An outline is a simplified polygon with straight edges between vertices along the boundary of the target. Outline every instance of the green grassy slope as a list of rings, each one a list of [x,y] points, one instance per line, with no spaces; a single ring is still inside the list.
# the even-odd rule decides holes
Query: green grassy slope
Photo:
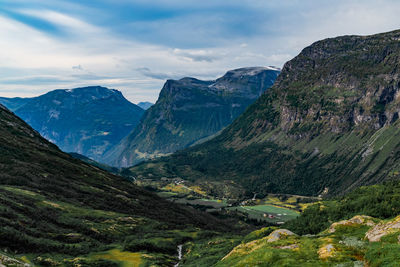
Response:
[[[400,216],[400,182],[389,182],[384,184],[362,187],[342,197],[329,200],[309,207],[297,218],[284,224],[282,228],[290,230],[299,235],[283,236],[278,240],[271,242],[269,234],[277,227],[263,228],[252,233],[242,239],[241,243],[219,260],[216,266],[339,266],[386,266],[398,266],[400,262],[398,251],[400,249],[399,240],[400,230],[399,226]]]
[[[105,251],[116,249],[154,255],[146,261],[161,264],[176,262],[176,244],[193,239],[194,233],[206,230],[212,232],[224,231],[231,228],[226,223],[215,219],[211,216],[193,209],[171,203],[128,182],[122,178],[108,173],[96,167],[89,165],[62,152],[54,145],[47,141],[11,112],[0,106],[0,250],[6,250],[11,253],[26,256],[35,263],[45,265],[45,261],[52,261],[62,263],[81,255],[83,261],[91,261],[89,253]]]

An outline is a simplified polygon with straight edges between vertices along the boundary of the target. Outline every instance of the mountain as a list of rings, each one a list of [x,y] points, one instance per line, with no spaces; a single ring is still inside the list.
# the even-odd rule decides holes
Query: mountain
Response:
[[[149,108],[153,105],[154,105],[153,103],[149,102],[145,101],[147,102],[140,102],[136,105],[138,106],[144,110],[150,109]]]
[[[95,161],[83,155],[77,153],[71,152],[70,151],[69,155],[76,159],[78,159],[84,162],[99,168],[104,170],[113,174],[119,175],[120,170],[118,168],[109,166],[105,164]]]
[[[172,266],[177,260],[176,254],[177,245],[201,236],[211,236],[220,231],[231,231],[231,226],[205,213],[167,201],[134,185],[121,177],[113,175],[74,158],[58,149],[55,145],[43,138],[29,126],[0,104],[0,262],[6,264],[3,254],[20,257],[25,262],[30,262],[36,266],[116,266],[123,261],[134,266],[139,264],[161,266]]]
[[[116,144],[132,130],[138,123],[144,112],[141,108],[125,99],[121,92],[97,86],[91,87],[78,88],[70,90],[55,90],[34,98],[1,98],[0,102],[14,112],[47,139],[59,146],[63,151],[79,153],[101,162],[102,155],[110,148]]]
[[[362,185],[374,184],[388,180],[396,180],[400,178],[400,123],[398,119],[400,110],[400,30],[386,33],[368,36],[345,36],[319,41],[306,48],[297,56],[285,64],[274,85],[218,136],[208,142],[176,153],[169,157],[142,164],[130,169],[137,177],[179,177],[193,181],[223,182],[237,188],[243,188],[250,196],[254,193],[262,195],[268,192],[280,192],[304,195],[332,195],[343,194]]]
[[[22,98],[18,97],[12,98],[0,97],[0,103],[7,107],[9,109],[14,111],[26,104],[32,100],[32,98]]]
[[[148,109],[137,127],[112,150],[105,157],[105,162],[111,165],[126,167],[147,159],[157,157],[168,154],[189,146],[216,133],[228,125],[236,118],[268,88],[273,84],[279,72],[276,68],[252,67],[228,71],[224,76],[214,81],[203,81],[193,78],[185,78],[178,80],[168,80],[162,89],[155,105]]]

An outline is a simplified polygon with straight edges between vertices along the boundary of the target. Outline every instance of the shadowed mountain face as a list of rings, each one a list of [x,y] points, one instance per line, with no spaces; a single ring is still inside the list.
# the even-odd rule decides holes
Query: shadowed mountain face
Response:
[[[400,98],[400,30],[387,33],[369,36],[346,36],[319,41],[304,49],[297,57],[286,63],[274,85],[241,116],[217,137],[210,141],[149,164],[143,164],[131,169],[136,175],[145,177],[149,174],[148,167],[158,171],[161,176],[178,176],[189,180],[230,181],[252,193],[280,192],[313,195],[322,193],[341,194],[362,185],[372,184],[387,180],[400,178],[400,133],[399,126]]]
[[[113,149],[106,154],[104,161],[114,166],[130,166],[143,160],[168,154],[202,141],[217,133],[232,122],[236,118],[266,90],[273,84],[280,71],[275,68],[251,67],[229,71],[222,77],[214,81],[203,81],[192,78],[184,78],[180,80],[168,80],[161,91],[158,100],[155,105],[148,109],[137,127]]]
[[[0,247],[14,253],[30,253],[30,259],[36,255],[45,255],[56,260],[83,255],[96,251],[106,251],[113,247],[128,246],[129,242],[137,244],[130,247],[131,251],[144,250],[151,251],[149,247],[137,245],[141,242],[145,243],[151,237],[164,236],[173,230],[190,228],[195,229],[227,229],[225,224],[211,216],[164,200],[136,186],[120,177],[111,174],[71,157],[43,138],[28,125],[0,104]],[[173,244],[169,251],[154,250],[158,253],[174,255],[177,247]],[[40,267],[49,264],[38,258],[34,260]],[[175,237],[179,232],[174,232]]]
[[[116,144],[132,130],[138,123],[144,112],[141,108],[125,99],[123,95],[118,91],[96,86],[97,87],[88,87],[69,90],[55,90],[34,98],[1,98],[0,102],[15,113],[47,139],[59,146],[63,151],[79,153],[96,160],[100,160],[103,154],[111,147]]]

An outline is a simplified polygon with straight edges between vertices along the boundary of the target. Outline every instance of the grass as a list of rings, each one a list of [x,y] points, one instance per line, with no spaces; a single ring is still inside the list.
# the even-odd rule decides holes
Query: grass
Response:
[[[230,210],[242,212],[248,214],[249,218],[272,223],[282,223],[290,220],[298,216],[297,213],[286,208],[282,208],[269,205],[259,205],[261,206],[255,205],[257,206],[242,206],[232,207],[226,208]],[[269,218],[268,215],[274,216],[273,218]],[[265,216],[264,214],[269,214]],[[289,216],[289,212],[291,212],[290,214]]]
[[[312,266],[337,266],[337,264],[343,264],[343,266],[352,266],[356,262],[360,264],[365,261],[365,258],[373,259],[371,262],[398,262],[396,253],[392,253],[387,249],[383,249],[383,244],[376,246],[375,244],[363,241],[363,237],[371,226],[360,225],[338,226],[337,231],[333,233],[324,232],[315,236],[285,236],[274,242],[268,242],[269,238],[267,237],[275,228],[268,227],[253,232],[246,236],[241,244],[236,247],[216,264],[216,266]],[[381,247],[382,255],[376,249],[376,247]],[[386,261],[386,256],[390,257],[394,261]],[[374,264],[369,266],[382,266]],[[393,249],[393,246],[388,247]]]
[[[299,214],[299,212],[294,211],[291,209],[279,207],[271,205],[269,205],[263,204],[265,205],[248,206],[244,206],[244,208],[249,209],[250,209],[266,213],[281,214],[285,216],[293,217],[294,218],[298,216]]]
[[[112,249],[114,250],[110,250],[105,253],[99,253],[91,255],[89,258],[98,259],[105,259],[115,261],[119,263],[121,267],[140,267],[144,262],[144,258],[147,256],[140,253],[135,253],[131,252],[121,251],[118,249]]]
[[[222,208],[227,206],[226,203],[215,201],[210,200],[206,199],[193,199],[181,198],[174,201],[177,203],[184,204],[188,204],[194,206],[199,206],[210,207],[216,209]]]
[[[175,192],[164,191],[162,192],[157,192],[157,195],[163,198],[167,198],[171,197],[176,196],[179,194]]]
[[[151,255],[146,261],[155,265],[169,265],[176,260],[176,245],[189,239],[175,233],[164,238],[165,232],[176,231],[215,231],[214,234],[227,231],[241,231],[246,228],[231,221],[223,221],[192,208],[172,203],[135,185],[122,177],[116,176],[76,159],[61,151],[53,144],[47,141],[25,123],[7,110],[0,108],[0,248],[12,255],[24,256],[35,265],[42,266],[64,265],[69,267],[76,263],[85,266],[115,266],[111,260],[103,259],[96,260],[88,258],[90,254],[119,249],[126,252],[125,245],[139,239],[145,246],[136,243],[138,249],[128,252]],[[172,238],[169,243],[164,242],[162,247],[156,243]]]
[[[231,250],[240,243],[242,237],[235,235],[228,234],[215,237],[210,236],[202,241],[196,242],[189,242],[185,244],[184,249],[185,253],[181,263],[182,266],[195,267],[206,267],[213,266],[221,259]]]

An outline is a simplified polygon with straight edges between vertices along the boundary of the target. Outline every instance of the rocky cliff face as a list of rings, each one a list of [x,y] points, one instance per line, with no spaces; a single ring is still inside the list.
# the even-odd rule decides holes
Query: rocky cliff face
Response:
[[[176,154],[157,163],[166,175],[183,177],[194,180],[201,179],[231,181],[244,188],[250,193],[280,192],[315,195],[323,193],[332,194],[340,194],[359,186],[399,178],[400,162],[398,158],[400,151],[400,133],[398,120],[400,108],[400,31],[369,36],[346,36],[319,41],[306,48],[296,57],[285,65],[275,84],[253,105],[218,137],[204,144]],[[139,175],[147,176],[145,165],[133,169]]]
[[[98,87],[88,87],[69,90],[55,90],[35,98],[1,98],[0,102],[9,108],[35,129],[44,137],[59,146],[63,151],[79,153],[96,160],[101,160],[102,155],[111,147],[116,144],[132,130],[138,123],[144,111],[144,110],[126,100],[120,91]]]
[[[145,114],[137,128],[105,157],[105,162],[117,166],[130,166],[143,160],[168,154],[201,141],[216,133],[228,125],[236,118],[268,88],[272,85],[279,73],[278,69],[257,67],[245,68],[229,71],[222,77],[214,81],[203,81],[193,78],[184,78],[180,80],[168,80],[161,91],[157,102]]]

